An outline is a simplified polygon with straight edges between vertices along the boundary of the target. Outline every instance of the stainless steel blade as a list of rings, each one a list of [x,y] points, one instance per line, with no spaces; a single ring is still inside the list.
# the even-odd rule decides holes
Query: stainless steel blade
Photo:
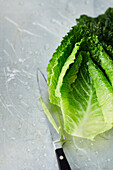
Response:
[[[59,108],[51,103],[50,104],[49,98],[48,87],[46,79],[42,72],[41,72],[39,68],[37,71],[37,80],[40,93],[42,99],[51,113],[57,125],[57,122],[55,118],[58,116],[56,115],[61,113],[59,112],[61,112]],[[47,117],[46,116],[48,124],[50,131],[52,139],[52,140],[54,143],[55,148],[57,148],[62,147],[60,146],[64,143],[65,139],[65,138],[61,140],[61,136],[59,132],[59,135],[54,128],[50,123]]]

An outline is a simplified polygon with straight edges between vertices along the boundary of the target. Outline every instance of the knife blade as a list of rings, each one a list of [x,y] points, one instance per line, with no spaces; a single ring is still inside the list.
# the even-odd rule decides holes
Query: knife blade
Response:
[[[65,142],[65,137],[63,136],[61,136],[61,134],[56,132],[56,131],[50,123],[48,119],[47,118],[47,122],[50,130],[51,138],[53,142],[54,148],[56,155],[57,160],[59,168],[59,170],[71,170],[70,166],[66,158],[65,154],[63,150],[63,147],[62,147]],[[58,119],[57,114],[59,114],[60,110],[59,108],[51,103],[50,104],[49,98],[48,87],[46,79],[42,72],[41,72],[39,68],[37,70],[37,78],[38,86],[41,97],[43,101],[47,107],[52,113],[52,117],[53,115],[54,119]],[[62,127],[60,120],[57,123],[56,121],[57,125],[59,122]]]

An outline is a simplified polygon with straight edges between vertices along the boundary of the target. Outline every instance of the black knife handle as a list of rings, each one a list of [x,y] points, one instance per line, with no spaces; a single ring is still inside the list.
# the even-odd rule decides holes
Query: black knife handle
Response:
[[[55,150],[58,163],[59,169],[60,170],[71,170],[70,166],[67,160],[62,148],[57,149]]]

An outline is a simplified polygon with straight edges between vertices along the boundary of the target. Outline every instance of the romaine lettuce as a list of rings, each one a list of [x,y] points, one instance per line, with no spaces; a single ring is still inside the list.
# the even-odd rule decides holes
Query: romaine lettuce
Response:
[[[86,138],[93,140],[95,136],[108,130],[112,128],[113,124],[113,9],[109,8],[104,14],[97,17],[98,18],[93,18],[83,15],[77,20],[77,25],[73,27],[67,35],[63,39],[60,46],[56,50],[48,64],[47,71],[48,74],[47,78],[47,82],[49,87],[49,94],[50,102],[60,107],[61,109],[64,122],[64,130],[68,133],[75,136]],[[59,130],[55,124],[55,129]],[[54,125],[55,123],[50,122]]]

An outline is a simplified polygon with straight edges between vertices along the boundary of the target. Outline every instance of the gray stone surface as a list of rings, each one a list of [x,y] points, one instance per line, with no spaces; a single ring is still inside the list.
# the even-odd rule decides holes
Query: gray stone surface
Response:
[[[75,18],[76,18],[85,13],[91,16],[96,16],[105,11],[106,7],[113,6],[113,1],[109,0],[105,1],[101,0],[13,0],[0,0],[0,170],[58,170],[58,169],[49,130],[39,101],[39,91],[37,86],[36,73],[37,67],[39,67],[46,77],[46,67],[50,58],[57,47],[59,45],[62,38],[75,22]],[[73,170],[77,169],[80,170],[112,170],[113,154],[113,142],[112,137],[113,133],[112,129],[110,132],[97,137],[95,141],[93,142],[77,138],[68,137],[68,140],[64,147],[66,155]]]

